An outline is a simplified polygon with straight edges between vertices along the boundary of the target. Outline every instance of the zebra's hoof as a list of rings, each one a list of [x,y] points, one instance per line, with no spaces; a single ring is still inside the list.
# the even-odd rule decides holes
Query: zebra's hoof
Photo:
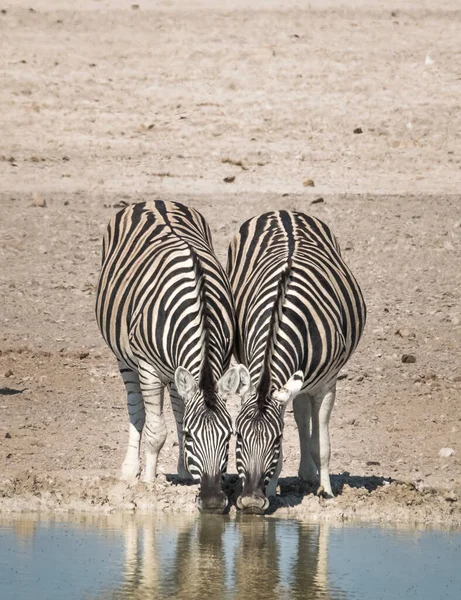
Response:
[[[123,465],[120,477],[120,480],[127,483],[131,486],[135,486],[139,482],[140,472],[139,467],[135,465],[136,466],[130,465]]]

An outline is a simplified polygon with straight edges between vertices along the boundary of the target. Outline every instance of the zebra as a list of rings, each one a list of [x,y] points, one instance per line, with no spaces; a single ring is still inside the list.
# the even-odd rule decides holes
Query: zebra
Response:
[[[201,482],[197,502],[200,510],[221,513],[227,505],[227,498],[222,489],[222,476],[226,471],[232,423],[224,398],[219,392],[221,384],[219,379],[230,364],[235,330],[235,315],[229,281],[213,250],[210,228],[200,213],[179,203],[154,200],[129,205],[117,213],[110,221],[103,240],[102,265],[97,289],[96,316],[101,333],[118,360],[118,365],[126,389],[130,422],[128,447],[122,466],[121,479],[135,483],[141,473],[140,452],[141,435],[143,431],[146,448],[146,462],[143,481],[151,484],[156,476],[158,456],[167,436],[163,412],[164,390],[167,386],[176,422],[179,445],[178,475],[180,479],[190,479]]]
[[[300,447],[300,461],[298,473],[301,479],[313,483],[319,474],[320,488],[326,496],[333,497],[329,473],[330,448],[329,421],[334,402],[337,375],[357,346],[366,321],[366,306],[358,284],[341,256],[339,244],[327,225],[318,219],[299,212],[281,210],[267,213],[246,221],[230,244],[227,269],[234,297],[237,325],[235,353],[240,364],[230,370],[226,381],[228,393],[240,395],[241,406],[236,422],[236,456],[237,470],[242,483],[242,491],[237,500],[238,508],[252,512],[263,512],[269,505],[269,497],[274,496],[282,464],[282,440],[285,408],[292,398],[295,420],[298,428]]]

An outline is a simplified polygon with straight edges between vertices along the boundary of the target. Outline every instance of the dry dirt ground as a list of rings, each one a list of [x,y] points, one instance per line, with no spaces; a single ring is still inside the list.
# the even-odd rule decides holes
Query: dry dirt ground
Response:
[[[188,0],[131,3],[122,1],[4,0],[0,4],[0,183],[0,510],[158,508],[165,511],[194,511],[195,486],[179,486],[174,478],[177,452],[171,410],[166,408],[170,433],[160,459],[160,474],[153,490],[127,487],[116,480],[125,449],[128,427],[123,388],[114,360],[97,331],[93,311],[102,232],[117,207],[149,197],[183,201],[200,210],[210,222],[219,258],[225,260],[227,242],[243,220],[271,208],[299,209],[325,220],[337,234],[346,258],[363,287],[369,314],[367,330],[358,350],[342,374],[331,425],[334,501],[325,502],[297,483],[297,436],[292,413],[287,414],[284,469],[275,514],[319,518],[349,518],[461,525],[461,105],[460,9],[457,0],[391,2],[314,0],[310,2]],[[442,447],[454,450],[452,456],[439,457]],[[233,496],[235,477],[230,476],[226,485]],[[416,362],[402,362],[402,355],[413,355]]]

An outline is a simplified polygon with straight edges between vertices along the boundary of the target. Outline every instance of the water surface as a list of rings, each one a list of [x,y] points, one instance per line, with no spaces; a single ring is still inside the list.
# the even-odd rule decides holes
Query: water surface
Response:
[[[0,599],[5,600],[121,600],[125,599],[230,600],[248,598],[252,600],[343,599],[437,599],[461,597],[461,532],[388,528],[372,526],[336,526],[254,516],[232,518],[212,515],[168,516],[109,515],[101,517],[82,515],[68,519],[22,516],[0,520]]]

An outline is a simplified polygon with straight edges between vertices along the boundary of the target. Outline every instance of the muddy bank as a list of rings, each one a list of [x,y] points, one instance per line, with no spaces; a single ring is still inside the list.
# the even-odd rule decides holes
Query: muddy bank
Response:
[[[387,480],[377,477],[361,478],[345,475],[333,477],[333,486],[338,494],[334,500],[326,500],[309,490],[295,478],[281,478],[280,493],[267,512],[269,516],[310,520],[343,521],[354,521],[451,527],[461,527],[461,504],[458,492],[445,492],[431,488],[418,490],[413,484]],[[109,513],[124,511],[146,513],[196,513],[195,500],[198,489],[197,485],[184,485],[178,483],[175,476],[160,475],[153,486],[141,484],[131,487],[113,477],[93,475],[62,475],[39,476],[26,471],[12,479],[4,478],[0,481],[0,510],[3,514],[23,512],[48,512],[71,513],[76,512]],[[236,513],[235,501],[238,485],[236,476],[227,476],[224,488],[230,499],[230,514]]]

